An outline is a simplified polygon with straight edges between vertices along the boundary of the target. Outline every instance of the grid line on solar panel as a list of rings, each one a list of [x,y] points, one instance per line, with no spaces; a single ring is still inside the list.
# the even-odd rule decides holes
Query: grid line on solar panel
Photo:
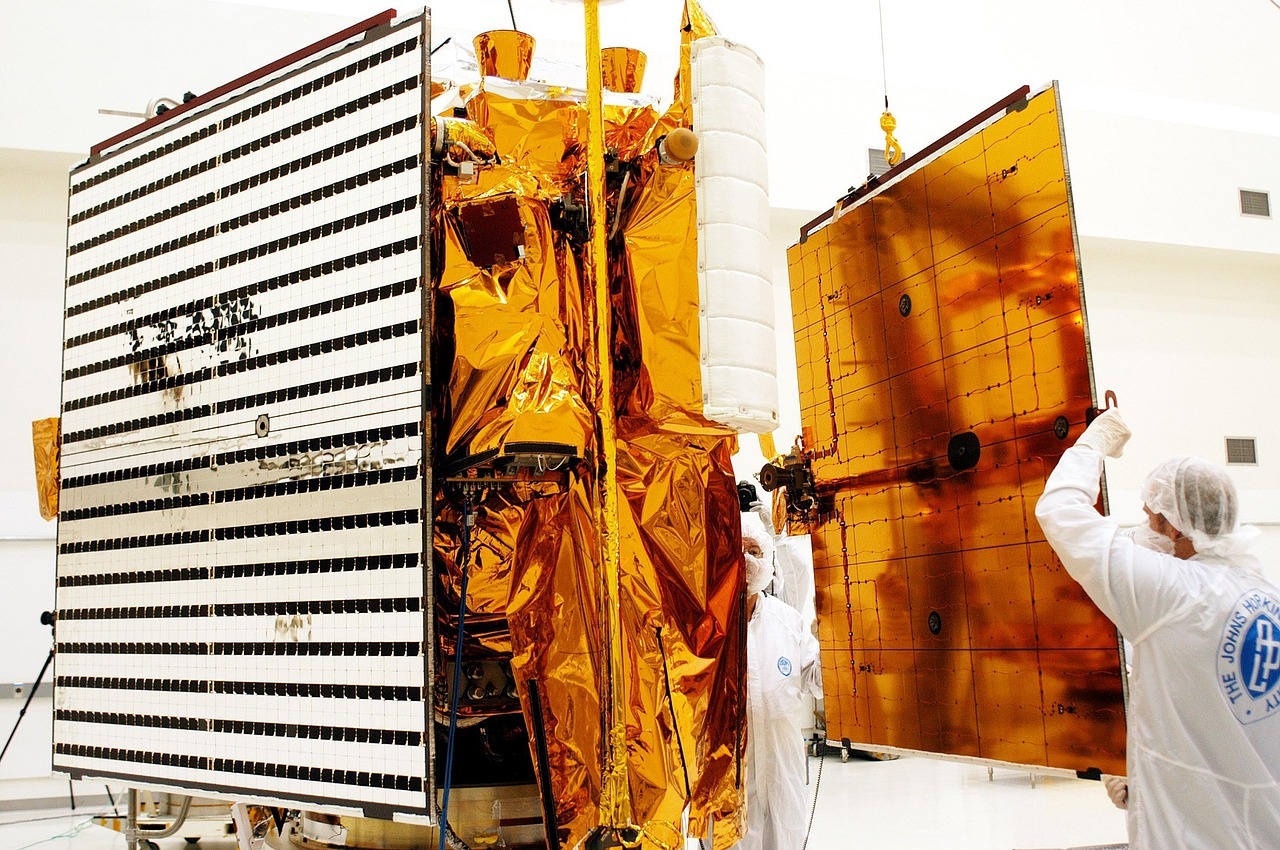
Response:
[[[314,219],[319,213],[308,216],[299,211],[308,209],[349,208],[353,202],[345,200],[347,196],[382,199],[400,185],[415,192],[419,175],[416,152],[404,157],[404,147],[399,150],[381,151],[393,159],[353,174],[313,172],[279,187],[279,191],[270,196],[272,202],[263,204],[268,198],[255,201],[255,209],[245,209],[246,203],[217,203],[206,210],[207,214],[180,221],[151,235],[135,232],[123,234],[121,243],[107,243],[118,252],[114,256],[102,250],[89,260],[100,264],[84,272],[71,274],[98,277],[102,274],[137,267],[136,276],[152,276],[164,263],[154,262],[144,270],[139,264],[159,259],[174,252],[183,252],[166,262],[180,264],[190,262],[191,257],[217,249],[217,245],[202,251],[199,244],[218,236],[224,237],[246,228],[240,241],[252,239],[252,232],[265,230],[275,217],[282,216],[282,220]],[[118,293],[106,292],[74,304],[67,312],[68,317],[78,316],[112,303],[111,296]],[[96,286],[98,290],[109,285],[119,288],[116,277],[102,279]],[[77,264],[68,261],[68,270],[73,273]],[[218,245],[228,245],[227,238],[222,238]],[[290,193],[280,201],[280,192]],[[156,243],[167,236],[173,238]]]
[[[419,80],[414,76],[376,90],[277,130],[194,164],[95,206],[91,214],[95,215],[138,200],[160,189],[168,188],[265,149],[291,138],[313,130],[375,105],[415,91]],[[88,280],[106,272],[99,271],[87,277],[81,275],[68,278],[69,286]]]
[[[61,511],[59,515],[59,522],[71,522],[108,516],[120,516],[145,512],[178,510],[187,508],[207,506],[212,501],[209,493],[194,493],[186,495],[124,503],[119,503]]]
[[[223,772],[285,779],[311,781],[330,785],[353,786],[358,789],[383,788],[410,791],[422,791],[423,777],[379,773],[374,772],[315,767],[174,753],[133,750],[111,747],[57,743],[55,747],[55,754],[59,755],[116,762],[128,762],[215,772]]]
[[[74,347],[147,326],[156,325],[196,310],[208,309],[219,303],[232,302],[380,260],[418,250],[419,238],[414,236],[312,265],[298,270],[274,276],[221,293],[94,331],[69,337],[66,343],[67,347]],[[142,286],[157,289],[180,281],[168,281],[167,276]]]
[[[219,656],[235,657],[262,656],[376,657],[380,658],[414,656],[420,655],[423,643],[416,641],[377,641],[239,642],[114,642],[58,641],[57,652],[69,654]]]
[[[55,713],[55,719],[61,721],[137,727],[205,731],[227,734],[329,740],[412,747],[420,746],[423,734],[417,730],[330,726],[231,719],[138,714],[112,712],[58,709]]]
[[[304,83],[217,121],[213,124],[147,151],[140,155],[100,172],[85,180],[72,185],[71,191],[73,195],[125,173],[141,165],[176,152],[220,130],[225,130],[303,97],[319,91],[354,74],[364,72],[392,59],[405,55],[417,48],[418,38],[414,37]]]
[[[96,300],[108,303],[135,298],[143,294],[219,270],[223,270],[258,258],[296,247],[415,210],[419,199],[414,196],[379,206],[245,249],[225,255],[212,262],[205,262],[151,281],[111,293]],[[74,308],[68,307],[68,318]]]
[[[205,405],[74,431],[63,435],[63,445],[138,431],[143,429],[209,417],[286,400],[309,398],[413,377],[418,374],[418,363],[409,363],[309,383],[227,400],[211,405]]]
[[[415,129],[418,124],[418,115],[412,115],[296,158],[287,163],[275,166],[225,185],[216,190],[217,200],[224,201],[240,193],[266,184],[270,182],[392,138]],[[110,231],[114,238],[158,224],[206,205],[214,200],[213,195],[206,195],[208,202],[184,201],[159,214],[152,214],[129,225]],[[118,198],[72,217],[71,231],[79,230],[76,225],[94,216],[131,202],[138,198]],[[94,240],[103,239],[105,233],[79,244],[103,244]],[[174,183],[168,183],[155,189],[166,188]]]
[[[71,380],[137,362],[164,357],[205,345],[223,344],[234,338],[278,327],[309,318],[394,298],[416,292],[419,281],[413,278],[337,297],[269,315],[250,317],[250,311],[214,302],[215,296],[189,304],[191,310],[184,317],[190,322],[186,330],[177,332],[179,338],[161,345],[75,367],[64,372],[64,380]]]
[[[320,529],[319,517],[307,517],[296,521],[297,530],[287,554],[292,561],[303,562],[367,552],[386,554],[413,552],[420,544],[421,525],[411,522],[389,525],[379,519],[359,525],[345,513],[339,517],[341,527],[334,527],[333,521],[325,522],[326,529]],[[264,551],[260,536],[277,536],[257,532],[257,526],[252,526],[256,533],[251,536],[228,536],[217,545],[192,539],[192,533],[145,535],[132,543],[152,544],[146,553],[147,566],[160,571],[195,565],[205,566],[259,562]],[[145,548],[138,545],[101,550],[104,552],[123,552],[117,556],[101,557],[100,551],[92,548],[92,539],[77,545],[77,552],[64,553],[59,559],[59,572],[63,575],[80,575],[87,572],[122,572],[136,570],[138,557],[126,550]],[[288,519],[268,524],[288,527]],[[314,534],[321,530],[336,531],[341,534]],[[403,494],[410,495],[416,490],[408,485]],[[188,548],[192,543],[201,543],[197,549]],[[311,507],[319,508],[324,504],[316,501]]]
[[[151,477],[162,474],[177,473],[208,468],[210,461],[209,456],[184,458],[162,464],[154,463],[136,467],[108,470],[87,474],[65,477],[60,485],[64,489],[92,486],[108,483],[116,483],[134,478]]]
[[[68,477],[62,483],[62,488],[75,488],[117,483],[130,480],[208,469],[211,463],[221,466],[301,453],[324,451],[354,445],[416,438],[420,432],[417,421],[400,424],[264,445],[249,449],[239,449],[210,456],[181,458],[170,463],[155,463]]]
[[[78,554],[210,542],[214,540],[248,539],[284,535],[394,526],[415,523],[419,517],[418,510],[399,510],[307,518],[250,525],[225,526],[216,528],[104,539],[100,538],[59,544],[59,554]]]
[[[206,581],[212,577],[212,570],[208,567],[183,567],[166,570],[151,570],[116,573],[90,573],[79,575],[63,575],[58,578],[57,587],[67,588],[178,581]]]
[[[127,301],[112,308],[114,314],[97,323],[111,331],[66,352],[64,369],[82,378],[117,366],[129,366],[136,379],[145,377],[145,368],[161,364],[145,362],[206,346],[199,362],[229,361],[252,349],[250,335],[285,325],[297,319],[323,317],[338,311],[364,307],[370,322],[380,323],[390,318],[418,318],[421,310],[418,297],[405,298],[394,304],[371,307],[376,302],[413,293],[417,286],[401,291],[385,289],[390,283],[370,291],[364,288],[387,281],[414,280],[421,272],[421,259],[417,252],[403,251],[373,260],[377,268],[357,267],[334,270],[330,276],[319,278],[315,286],[297,287],[287,283],[249,297],[229,299],[226,293],[200,297],[200,291],[218,293],[221,288],[292,263],[294,258],[287,253],[262,263],[258,272],[223,271],[200,287],[186,286],[169,297],[168,302],[189,308],[155,310],[162,305]],[[413,223],[406,216],[365,232],[356,231],[343,237],[344,244],[326,244],[322,250],[344,251],[348,244],[378,242],[409,230]],[[147,325],[138,322],[138,315],[166,317]],[[69,336],[82,328],[73,321],[67,322]],[[330,320],[335,324],[349,320],[350,312],[341,319]],[[131,364],[129,357],[144,362]],[[265,334],[271,339],[282,334]]]
[[[408,597],[381,597],[365,599],[329,599],[266,601],[239,603],[209,603],[182,605],[153,605],[112,608],[66,608],[59,611],[59,620],[87,620],[177,618],[239,617],[388,613],[414,613],[421,610],[420,598]]]
[[[171,390],[247,371],[278,365],[416,334],[418,330],[418,321],[412,320],[306,344],[283,350],[270,352],[250,358],[220,363],[215,367],[204,367],[192,372],[146,381],[104,393],[66,400],[63,405],[64,413],[108,403]]]
[[[315,203],[335,198],[347,191],[414,170],[418,167],[418,156],[414,155],[396,160],[312,189],[306,192],[233,217],[159,244],[154,245],[83,273],[96,277],[110,266],[112,270],[122,269],[198,243],[253,223],[268,219],[282,212],[302,208]],[[69,307],[65,314],[68,318],[94,310],[117,300],[113,295],[104,296]],[[124,227],[116,236],[123,236],[135,231]],[[77,253],[74,245],[71,254]]]
[[[230,269],[234,264],[258,258],[246,257],[222,265],[210,264],[200,273],[213,275],[202,280],[158,278],[125,290],[117,304],[94,323],[107,328],[101,333],[88,332],[86,342],[107,341],[107,345],[69,354],[70,367],[101,359],[104,353],[121,354],[199,332],[204,316],[178,313],[170,304],[216,300],[219,325],[229,325],[261,313],[265,305],[260,298],[226,301],[223,296],[201,296],[204,292],[217,293],[229,284],[237,284],[252,276],[272,277],[271,272],[283,271],[286,277],[291,263],[319,259],[327,254],[343,259],[351,248],[387,240],[391,253],[354,251],[365,264],[397,258],[381,270],[387,275],[382,279],[394,279],[414,275],[418,270],[410,267],[416,254],[406,257],[407,250],[396,250],[397,243],[416,238],[416,216],[397,215],[378,225],[341,227],[336,232],[342,235],[331,241],[324,241],[311,251],[297,252],[287,246],[275,248],[268,253],[278,256],[257,261],[252,270]],[[344,286],[368,286],[366,270],[346,269],[339,267],[331,270],[342,273],[321,284],[321,288],[297,294],[298,300],[343,290]],[[183,284],[177,291],[136,298],[131,294],[151,286],[155,292],[175,284]],[[67,320],[69,338],[78,340],[86,320]],[[175,314],[154,324],[140,324],[137,317],[158,314]],[[288,291],[266,301],[287,302],[296,294]],[[128,339],[110,338],[125,329]],[[277,284],[276,289],[290,285],[288,281]]]
[[[260,578],[274,576],[320,575],[334,573],[419,568],[419,560],[417,554],[396,554],[392,555],[371,555],[309,560],[297,560],[200,567],[186,567],[109,573],[97,572],[78,575],[61,575],[58,580],[58,586],[68,588],[181,581],[206,581],[210,579]]]
[[[118,677],[108,676],[59,676],[56,683],[59,688],[73,688],[151,692],[196,693],[317,699],[370,700],[393,702],[422,702],[423,688],[403,685],[385,685],[246,680],[222,680]]]

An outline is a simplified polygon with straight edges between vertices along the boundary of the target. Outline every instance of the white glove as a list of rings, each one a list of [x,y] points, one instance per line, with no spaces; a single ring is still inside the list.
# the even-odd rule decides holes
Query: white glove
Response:
[[[772,523],[771,508],[767,502],[761,500],[757,500],[749,504],[750,510],[759,517],[766,530],[772,537],[778,536]]]
[[[1108,795],[1114,805],[1118,808],[1127,811],[1128,789],[1126,777],[1106,776],[1103,781]]]
[[[1132,434],[1115,408],[1109,408],[1097,416],[1077,441],[1076,445],[1089,446],[1105,456],[1117,458],[1122,456],[1124,446]]]

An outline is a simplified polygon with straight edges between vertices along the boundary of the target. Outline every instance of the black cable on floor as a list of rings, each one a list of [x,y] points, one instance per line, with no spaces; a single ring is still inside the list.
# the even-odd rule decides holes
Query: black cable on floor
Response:
[[[820,744],[822,748],[820,752],[818,772],[815,782],[813,800],[804,842],[802,846],[802,850],[807,850],[807,846],[811,832],[813,821],[815,816],[822,773],[823,762],[825,758],[826,750],[826,744],[823,740]]]

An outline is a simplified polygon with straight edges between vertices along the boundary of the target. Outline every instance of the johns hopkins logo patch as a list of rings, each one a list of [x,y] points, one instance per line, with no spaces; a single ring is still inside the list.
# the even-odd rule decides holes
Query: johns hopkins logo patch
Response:
[[[792,670],[792,664],[788,657],[782,656],[778,658],[777,667],[781,674],[785,677],[790,677]]]
[[[1217,667],[1220,687],[1236,718],[1243,724],[1252,723],[1280,712],[1280,600],[1263,590],[1251,590],[1238,600],[1227,620],[1219,648]]]

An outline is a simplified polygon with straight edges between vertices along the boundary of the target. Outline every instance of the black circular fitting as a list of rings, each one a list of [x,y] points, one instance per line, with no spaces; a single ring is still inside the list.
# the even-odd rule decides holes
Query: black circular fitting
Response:
[[[259,438],[263,438],[269,435],[270,429],[270,422],[268,414],[260,414],[257,418],[255,425],[255,432]]]
[[[796,483],[796,477],[793,471],[771,463],[766,463],[759,472],[757,478],[762,488],[767,492],[772,492],[781,487],[793,487]]]
[[[911,313],[912,307],[912,300],[908,294],[903,294],[900,298],[898,304],[899,313],[902,317],[906,317]]]
[[[940,615],[937,611],[931,611],[928,616],[927,622],[927,626],[931,634],[937,635],[941,632],[942,626],[942,621]]]
[[[1066,439],[1069,433],[1070,427],[1069,420],[1064,416],[1058,416],[1054,422],[1053,429],[1055,436],[1059,439]]]
[[[981,453],[981,445],[977,436],[972,432],[966,432],[952,436],[948,445],[948,459],[951,466],[957,472],[967,470],[976,466],[979,461]]]

